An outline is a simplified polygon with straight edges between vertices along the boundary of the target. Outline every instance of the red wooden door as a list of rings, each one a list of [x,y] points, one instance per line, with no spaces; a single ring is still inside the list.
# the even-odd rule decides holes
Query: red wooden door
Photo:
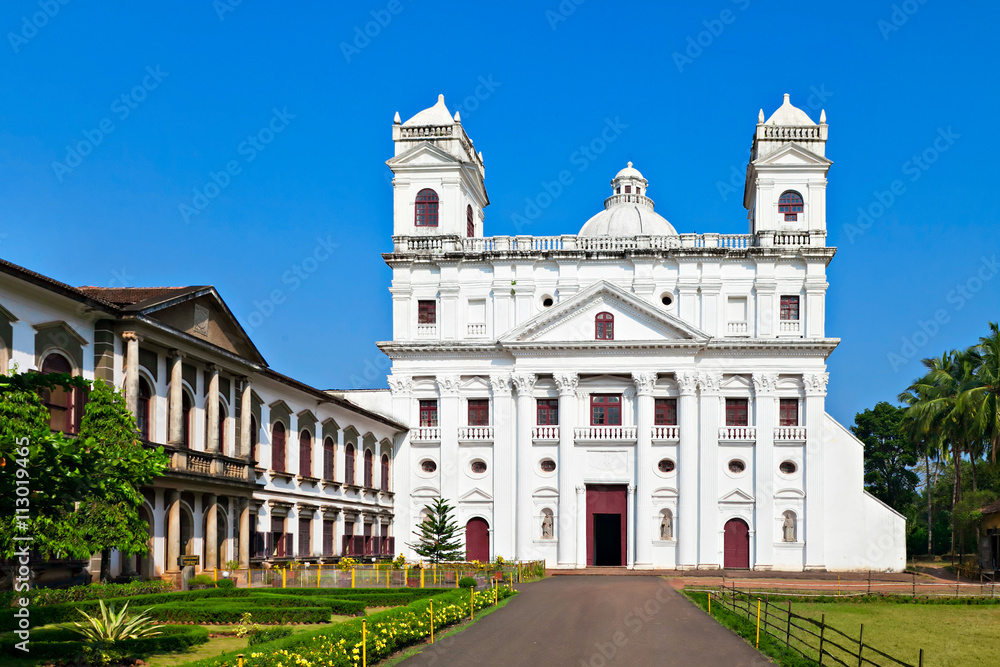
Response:
[[[745,569],[749,568],[749,532],[748,525],[740,519],[732,519],[725,524],[724,535],[724,568],[730,568]]]
[[[595,543],[595,515],[619,514],[620,549],[619,547],[620,561],[617,565],[626,565],[627,529],[627,485],[604,485],[588,484],[586,493],[587,541],[587,564],[591,566],[595,565],[595,556],[597,547]],[[617,563],[601,563],[605,565]]]
[[[466,561],[490,562],[489,530],[488,524],[483,518],[473,518],[468,521],[466,528]]]

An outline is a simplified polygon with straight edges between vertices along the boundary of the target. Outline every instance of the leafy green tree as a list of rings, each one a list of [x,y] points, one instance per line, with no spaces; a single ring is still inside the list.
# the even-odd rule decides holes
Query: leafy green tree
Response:
[[[973,383],[965,392],[961,398],[961,407],[969,411],[971,415],[973,429],[983,442],[989,442],[992,462],[996,463],[997,450],[1000,445],[1000,326],[995,321],[990,325],[990,336],[981,337],[977,349],[979,363],[975,371]]]
[[[443,498],[439,498],[425,508],[428,514],[425,520],[420,524],[415,532],[418,541],[408,545],[419,555],[433,563],[465,560],[461,542],[457,535],[459,528],[451,513],[455,510]]]
[[[914,497],[914,491],[919,480],[917,474],[911,469],[918,464],[919,444],[905,434],[901,427],[905,409],[883,402],[855,416],[855,424],[850,430],[864,443],[865,449],[864,461],[865,485],[868,491],[898,511],[904,513]]]

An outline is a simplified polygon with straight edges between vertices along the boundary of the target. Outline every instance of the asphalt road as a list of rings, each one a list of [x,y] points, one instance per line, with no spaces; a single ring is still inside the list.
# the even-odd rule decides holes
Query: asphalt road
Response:
[[[558,576],[518,587],[522,591],[503,609],[488,616],[463,631],[425,648],[422,652],[400,664],[408,667],[429,666],[483,667],[540,666],[602,667],[617,665],[755,667],[770,664],[767,659],[694,606],[658,576]]]

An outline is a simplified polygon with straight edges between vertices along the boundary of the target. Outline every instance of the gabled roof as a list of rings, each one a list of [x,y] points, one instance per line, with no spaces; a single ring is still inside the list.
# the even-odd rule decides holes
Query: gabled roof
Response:
[[[80,292],[130,310],[139,309],[194,291],[205,289],[207,286],[181,287],[110,287],[82,286],[78,288]]]
[[[782,166],[782,164],[788,164],[788,157],[797,158],[800,163],[793,165],[797,168],[804,166],[814,165],[818,167],[828,167],[834,163],[830,160],[817,154],[794,142],[789,142],[774,152],[769,154],[765,157],[755,160],[752,164],[756,167],[763,165],[767,165]]]
[[[463,164],[462,160],[428,141],[424,141],[417,144],[409,150],[386,161],[386,164],[391,167],[397,167],[413,163],[422,156],[428,155],[436,159],[439,163],[423,165],[419,163],[412,166],[416,167],[425,166],[436,168],[440,168],[440,163],[452,163],[457,166]]]
[[[0,259],[0,272],[59,294],[97,309],[115,312],[119,310],[117,306],[97,296],[86,293],[77,288],[53,279],[49,277],[8,261]]]

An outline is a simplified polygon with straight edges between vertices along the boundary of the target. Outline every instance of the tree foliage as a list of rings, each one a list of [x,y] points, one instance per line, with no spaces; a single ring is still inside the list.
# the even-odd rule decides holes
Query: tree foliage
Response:
[[[451,513],[455,510],[443,498],[439,498],[425,507],[428,515],[414,533],[417,537],[417,542],[408,545],[420,556],[434,563],[464,560],[465,555],[460,541],[457,536],[459,528]]]
[[[894,508],[904,507],[913,500],[915,488],[920,479],[912,469],[918,463],[919,444],[905,434],[900,427],[906,410],[883,401],[855,416],[855,425],[850,429],[865,445],[864,469],[866,490]]]

